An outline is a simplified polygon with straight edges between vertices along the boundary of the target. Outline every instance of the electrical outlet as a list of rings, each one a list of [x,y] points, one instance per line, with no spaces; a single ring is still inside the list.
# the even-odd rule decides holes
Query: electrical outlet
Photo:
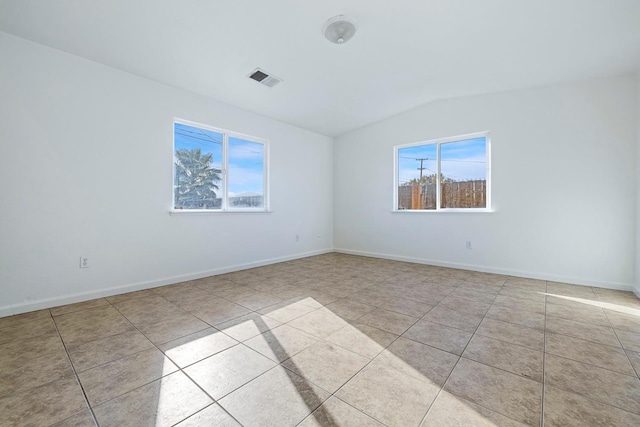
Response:
[[[472,242],[470,241],[466,241],[466,249],[472,249]]]
[[[80,268],[88,268],[89,266],[89,262],[87,257],[80,256]]]
[[[295,237],[296,242],[299,242],[300,238],[299,234],[296,234]]]
[[[319,233],[317,236],[318,241],[319,240],[321,240],[321,236]]]

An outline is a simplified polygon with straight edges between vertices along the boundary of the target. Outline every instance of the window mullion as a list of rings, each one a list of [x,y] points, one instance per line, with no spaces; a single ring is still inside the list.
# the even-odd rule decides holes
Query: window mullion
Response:
[[[436,157],[437,170],[436,183],[436,210],[441,210],[441,164],[440,160],[441,156],[441,144],[439,143],[437,144]]]
[[[222,191],[222,197],[221,206],[222,210],[228,210],[228,187],[229,189],[228,180],[228,135],[225,131],[223,134],[222,160]]]

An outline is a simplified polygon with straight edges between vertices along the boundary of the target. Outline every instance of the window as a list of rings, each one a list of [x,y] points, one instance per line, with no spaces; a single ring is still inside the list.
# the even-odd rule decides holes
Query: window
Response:
[[[403,211],[485,211],[490,210],[490,141],[488,132],[474,134],[404,145],[395,147],[395,185],[394,210]]]
[[[268,143],[264,140],[181,120],[174,120],[174,166],[173,211],[266,211],[268,207],[267,198],[267,159]]]

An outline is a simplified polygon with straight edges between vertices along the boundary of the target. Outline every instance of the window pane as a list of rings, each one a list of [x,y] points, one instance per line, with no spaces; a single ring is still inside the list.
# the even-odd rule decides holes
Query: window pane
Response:
[[[229,136],[228,145],[229,152],[228,157],[229,208],[260,208],[264,207],[264,144],[245,140]]]
[[[441,144],[441,172],[442,176],[441,187],[441,208],[486,208],[487,155],[486,150],[486,137]]]
[[[415,209],[436,209],[437,161],[437,144],[429,144],[425,145],[415,146],[398,149],[398,210]]]
[[[174,209],[221,209],[222,185],[222,152],[223,134],[178,123],[174,123],[174,163],[175,167],[174,186]]]

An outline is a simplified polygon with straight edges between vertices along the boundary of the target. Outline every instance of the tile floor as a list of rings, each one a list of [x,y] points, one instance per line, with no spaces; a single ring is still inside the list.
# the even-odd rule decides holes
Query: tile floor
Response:
[[[632,293],[338,254],[328,254],[168,286],[79,303],[0,319],[0,426],[201,426],[491,426],[541,425],[550,426],[640,426],[640,301]]]

